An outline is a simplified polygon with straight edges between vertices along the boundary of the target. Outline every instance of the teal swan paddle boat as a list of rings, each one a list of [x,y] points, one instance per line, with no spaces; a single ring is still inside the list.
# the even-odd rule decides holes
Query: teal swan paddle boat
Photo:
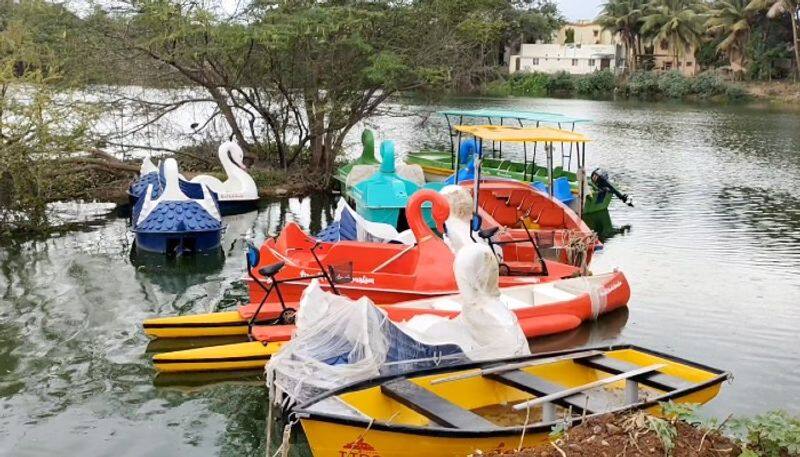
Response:
[[[395,150],[393,141],[387,140],[381,143],[381,162],[378,170],[367,179],[360,181],[345,193],[346,198],[352,200],[358,214],[370,221],[389,224],[400,230],[407,228],[405,209],[411,195],[424,187],[438,191],[442,188],[443,183],[429,183],[422,186],[397,174],[395,163]],[[435,226],[430,215],[430,205],[423,206],[423,215],[430,226]]]

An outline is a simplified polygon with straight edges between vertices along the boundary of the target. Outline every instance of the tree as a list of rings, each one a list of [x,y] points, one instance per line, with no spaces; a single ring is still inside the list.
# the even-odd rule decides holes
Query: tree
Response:
[[[716,49],[728,56],[734,76],[741,76],[746,69],[746,49],[750,34],[750,21],[753,13],[746,8],[750,0],[719,0],[711,7],[706,25],[709,33],[716,34],[722,38]]]
[[[677,67],[680,57],[689,49],[694,49],[700,42],[704,33],[705,18],[702,12],[705,5],[699,0],[651,0],[642,19],[642,33],[658,42],[665,40],[671,47],[673,54],[673,65]]]
[[[604,29],[620,35],[627,52],[627,59],[631,70],[636,70],[639,57],[642,51],[641,35],[642,23],[642,16],[645,10],[646,0],[611,0],[603,5],[601,13],[597,21]]]
[[[769,18],[774,18],[786,14],[790,15],[793,40],[793,44],[796,72],[795,78],[800,77],[800,45],[798,27],[800,23],[800,1],[796,0],[751,0],[747,7],[748,10],[755,11],[766,11]]]

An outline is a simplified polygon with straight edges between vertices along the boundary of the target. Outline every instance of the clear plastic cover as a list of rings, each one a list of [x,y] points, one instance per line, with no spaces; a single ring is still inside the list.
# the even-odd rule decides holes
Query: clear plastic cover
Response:
[[[409,230],[405,232],[399,232],[392,225],[388,224],[370,221],[361,216],[352,208],[347,203],[344,198],[340,198],[335,214],[335,220],[341,220],[341,216],[343,212],[348,212],[351,217],[356,221],[356,226],[358,237],[358,241],[384,243],[393,241],[410,245],[415,242],[413,234]]]
[[[497,262],[487,246],[474,244],[461,250],[456,257],[456,278],[462,294],[451,298],[462,312],[455,318],[421,314],[406,322],[396,323],[389,321],[385,313],[364,297],[356,301],[323,291],[315,279],[307,288],[302,297],[297,318],[297,329],[290,343],[271,359],[267,366],[267,383],[276,402],[285,397],[288,402],[302,402],[331,388],[384,374],[450,363],[529,354],[529,346],[514,313],[500,301]]]

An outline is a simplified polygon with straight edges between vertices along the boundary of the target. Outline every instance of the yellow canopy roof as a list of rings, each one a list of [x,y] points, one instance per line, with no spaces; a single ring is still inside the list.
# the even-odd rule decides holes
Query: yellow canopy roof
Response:
[[[545,142],[568,143],[585,143],[591,141],[585,135],[571,131],[547,127],[521,127],[490,125],[459,125],[454,128],[458,131],[469,134],[481,139],[486,140],[506,142]]]

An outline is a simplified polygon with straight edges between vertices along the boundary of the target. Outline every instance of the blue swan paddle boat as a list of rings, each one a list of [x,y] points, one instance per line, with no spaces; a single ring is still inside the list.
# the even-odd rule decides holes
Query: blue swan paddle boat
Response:
[[[148,184],[143,195],[138,200],[132,211],[132,223],[138,250],[171,254],[180,254],[186,252],[200,252],[218,249],[220,245],[222,230],[221,216],[215,196],[204,184],[180,181],[176,159],[169,158],[164,161],[160,174],[165,183]]]
[[[235,142],[227,141],[222,143],[218,149],[218,157],[227,176],[224,182],[211,175],[198,175],[190,181],[178,174],[182,187],[186,187],[186,184],[195,185],[203,184],[216,196],[222,216],[249,212],[256,208],[259,198],[257,187],[253,179],[247,172],[243,160],[244,154],[241,148]],[[159,169],[153,164],[148,156],[143,160],[139,176],[128,188],[129,201],[132,206],[143,196],[148,185],[160,183],[161,187],[165,184],[163,176],[159,173]]]

